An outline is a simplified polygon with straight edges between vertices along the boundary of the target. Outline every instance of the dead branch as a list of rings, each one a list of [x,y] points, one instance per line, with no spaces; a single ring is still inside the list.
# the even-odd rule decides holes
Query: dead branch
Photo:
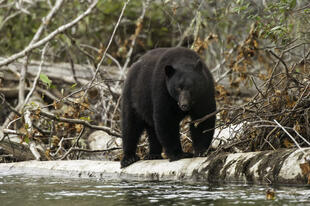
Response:
[[[92,78],[90,82],[89,82],[85,93],[87,93],[88,89],[91,87],[94,82],[96,78],[100,68],[104,60],[108,50],[114,38],[115,33],[118,27],[123,16],[125,10],[130,1],[131,0],[127,0],[124,5],[122,9],[121,13],[115,26],[110,39],[108,44],[99,62],[96,67],[95,73]],[[0,65],[1,67],[1,63]]]
[[[113,131],[109,128],[104,126],[99,126],[90,124],[88,121],[76,119],[71,119],[60,117],[57,116],[51,113],[46,112],[42,110],[39,110],[40,115],[44,116],[56,121],[71,123],[75,124],[79,124],[83,125],[92,129],[101,130],[106,132],[111,135],[116,137],[120,137],[120,134],[117,132]]]
[[[131,37],[131,43],[130,48],[127,54],[125,63],[124,64],[122,68],[122,73],[123,73],[124,73],[124,69],[125,71],[130,61],[131,56],[133,51],[134,45],[135,47],[136,40],[142,29],[142,25],[145,14],[150,2],[150,0],[146,0],[146,2],[143,2],[143,5],[142,12],[136,23],[136,28],[135,32]],[[123,74],[121,75],[123,76],[125,74]]]
[[[84,149],[71,147],[60,159],[61,160],[62,160],[66,159],[68,155],[74,152],[80,152],[95,153],[100,153],[109,152],[117,150],[121,150],[123,148],[119,147],[116,147],[107,149],[99,150],[94,150]]]
[[[225,109],[220,109],[218,110],[217,110],[211,113],[206,115],[203,117],[202,118],[191,121],[190,123],[195,125],[196,128],[201,122],[202,122],[213,116],[214,116],[219,113],[223,111]]]
[[[41,62],[39,66],[39,70],[34,80],[34,81],[33,85],[26,98],[24,102],[23,103],[22,109],[26,103],[27,104],[35,89],[36,89],[37,83],[41,73],[43,63],[44,63],[45,52],[46,52],[48,46],[48,42],[46,45],[45,43],[44,49],[43,47],[41,58]]]

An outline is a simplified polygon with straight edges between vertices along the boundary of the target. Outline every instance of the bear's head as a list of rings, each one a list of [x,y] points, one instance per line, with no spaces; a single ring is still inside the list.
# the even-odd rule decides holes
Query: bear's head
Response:
[[[168,65],[165,67],[166,83],[167,89],[170,95],[177,103],[180,109],[185,112],[188,112],[196,102],[200,95],[202,95],[200,91],[202,91],[201,87],[203,87],[205,79],[202,71],[203,67],[203,63],[199,60],[196,64],[192,64],[185,65],[187,64],[173,65]]]

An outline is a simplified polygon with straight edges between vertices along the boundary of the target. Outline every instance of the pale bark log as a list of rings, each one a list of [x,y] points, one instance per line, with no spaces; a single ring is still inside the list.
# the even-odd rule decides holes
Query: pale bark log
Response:
[[[75,83],[75,81],[70,63],[56,63],[44,62],[42,65],[42,69],[41,73],[43,73],[52,79],[58,79],[63,81],[67,83]],[[9,80],[17,80],[17,78],[5,70],[10,70],[17,74],[20,72],[24,62],[21,58],[19,60],[12,63],[8,66],[3,66],[3,70],[0,70],[0,77]],[[74,67],[76,78],[83,83],[87,83],[93,76],[92,68],[88,65],[83,65],[75,64]],[[29,75],[35,77],[38,72],[40,65],[40,61],[36,61],[32,60],[34,61],[29,62],[28,67],[27,76]],[[115,78],[120,76],[118,67],[102,66],[101,68],[109,73],[109,78],[115,77]],[[0,61],[6,58],[0,57]]]
[[[216,182],[225,183],[229,182],[250,183],[287,184],[307,184],[307,175],[303,175],[300,165],[310,153],[310,148],[305,148],[301,150],[291,149],[272,151],[255,152],[247,153],[221,154],[214,156],[187,159],[171,162],[167,160],[148,160],[135,163],[124,169],[120,169],[120,162],[106,161],[93,161],[87,160],[65,161],[30,161],[15,163],[6,163],[0,164],[0,173],[7,174],[17,173],[35,175],[73,177],[92,178],[97,178],[107,180],[131,180],[154,181],[152,180],[164,181],[168,180],[173,181],[179,181]]]

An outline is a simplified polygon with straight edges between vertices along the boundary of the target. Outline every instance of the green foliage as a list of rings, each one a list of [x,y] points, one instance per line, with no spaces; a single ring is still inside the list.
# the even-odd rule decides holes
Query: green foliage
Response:
[[[250,3],[247,3],[242,0],[237,0],[236,3],[238,6],[233,8],[233,11],[239,14],[243,12],[246,12],[250,5]]]
[[[86,62],[87,58],[78,48],[81,44],[86,44],[98,48],[105,48],[110,38],[121,11],[124,4],[124,0],[106,0],[99,2],[93,12],[81,21],[75,26],[53,39],[50,44],[54,52],[49,54],[49,61],[68,61],[69,57],[76,63]],[[155,2],[151,1],[149,7],[146,13],[142,31],[140,35],[140,40],[137,45],[137,51],[144,51],[151,48],[162,46],[170,46],[177,43],[177,38],[179,38],[188,25],[195,13],[194,7],[196,0],[191,3],[185,3],[191,7],[178,7],[175,14],[173,9],[174,1],[165,3],[158,1]],[[50,9],[47,1],[39,1],[28,8],[29,14],[21,13],[7,21],[0,28],[0,55],[10,55],[22,50],[28,45],[42,22],[42,18],[47,15]],[[131,36],[135,33],[136,23],[141,14],[143,1],[137,0],[131,0],[126,9],[122,20],[117,31],[109,52],[111,54],[121,62],[126,55]],[[74,0],[70,1],[65,1],[61,8],[54,17],[52,21],[48,22],[46,28],[41,37],[42,38],[56,29],[72,20],[85,11],[89,4],[85,1]],[[0,8],[0,25],[6,17],[18,11],[14,6],[10,11],[5,7]],[[92,50],[87,51],[96,58],[98,54]],[[39,50],[32,52],[35,58],[40,58],[40,55],[36,56]],[[71,55],[68,55],[68,51],[71,51]]]
[[[299,12],[294,12],[297,4],[296,0],[266,1],[266,5],[264,5],[264,9],[259,12],[254,12],[255,6],[250,4],[249,1],[237,0],[235,2],[234,12],[235,12],[250,20],[252,20],[256,22],[261,35],[264,39],[269,39],[275,42],[286,43],[297,37],[302,33],[301,28],[295,27],[299,24],[302,23],[303,19]],[[308,10],[304,10],[303,13],[306,14]]]
[[[261,37],[279,44],[286,43],[295,38],[309,39],[309,8],[297,11],[303,4],[295,0],[277,0],[263,1],[251,1],[245,0],[223,1],[210,0],[202,1],[173,0],[169,1],[151,1],[142,24],[142,29],[137,39],[133,54],[133,60],[147,50],[157,47],[166,47],[180,45],[191,47],[194,32],[189,27],[199,11],[201,17],[200,28],[198,35],[203,41],[210,33],[217,34],[219,47],[230,49],[234,47],[235,43],[245,38],[250,29],[251,23],[256,22]],[[50,43],[53,52],[48,53],[49,61],[82,63],[86,63],[89,59],[81,50],[85,51],[95,59],[100,55],[97,51],[83,47],[85,45],[104,50],[108,43],[125,1],[121,0],[101,0],[97,5],[93,12],[73,27],[55,37]],[[29,14],[22,12],[7,21],[3,22],[7,17],[18,11],[14,6],[10,10],[5,7],[0,8],[0,56],[7,56],[20,51],[28,45],[42,22],[42,18],[49,12],[50,8],[47,1],[38,1],[28,8]],[[111,46],[108,52],[122,64],[126,58],[131,41],[131,37],[135,32],[137,19],[141,16],[143,1],[138,0],[131,0],[126,9]],[[71,0],[64,3],[53,19],[46,26],[41,38],[70,21],[86,10],[89,5],[87,1]],[[40,55],[39,49],[32,51],[32,57],[39,59]],[[185,35],[189,41],[181,42],[183,36],[189,28],[189,33]],[[214,57],[211,55],[205,59],[212,65]],[[213,55],[223,49],[215,47]],[[114,64],[107,57],[105,64]],[[233,39],[233,41],[226,40]]]
[[[42,73],[40,75],[40,80],[44,83],[50,88],[52,87],[52,80],[49,79],[48,76]]]
[[[28,136],[25,136],[24,141],[25,143],[29,144],[30,142],[30,140]]]
[[[80,119],[86,121],[91,122],[91,118],[88,116],[86,117],[80,117]]]
[[[75,89],[77,85],[77,83],[75,83],[71,85],[71,89]]]
[[[49,10],[48,5],[42,2],[38,2],[37,7],[29,9],[29,14],[23,14],[17,15],[13,18],[12,18],[1,27],[0,28],[0,54],[10,54],[15,53],[21,50],[30,42],[42,21],[41,19],[45,16]],[[5,10],[4,8],[0,8],[0,24],[1,26],[5,18],[14,13],[14,7],[9,11]]]

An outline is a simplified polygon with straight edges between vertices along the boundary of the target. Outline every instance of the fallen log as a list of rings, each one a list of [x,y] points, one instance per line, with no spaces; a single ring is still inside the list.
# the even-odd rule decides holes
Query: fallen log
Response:
[[[168,181],[195,181],[211,183],[227,183],[231,182],[248,183],[288,184],[298,184],[302,185],[307,184],[309,174],[304,173],[302,169],[302,164],[308,164],[308,162],[304,163],[310,154],[310,148],[302,149],[289,149],[273,151],[227,154],[227,153],[214,156],[193,158],[170,162],[167,160],[150,160],[140,161],[124,169],[120,169],[120,163],[115,161],[99,161],[81,160],[59,161],[29,161],[14,163],[4,163],[0,164],[0,174],[20,174],[51,176],[56,176],[82,178],[97,178],[107,180],[117,180]]]
[[[61,63],[43,62],[41,74],[42,73],[46,75],[51,79],[57,79],[70,84],[75,83],[76,79],[83,83],[87,83],[93,77],[94,73],[93,68],[89,65],[83,65],[75,64],[73,65],[69,63]],[[16,74],[19,74],[22,68],[25,63],[21,58],[7,66],[0,67],[0,78],[11,80],[18,80]],[[27,74],[33,77],[37,74],[39,69],[40,61],[33,60],[27,64],[27,68],[28,66]],[[112,66],[102,66],[101,71],[109,72],[109,78],[120,79],[119,68]],[[6,59],[0,56],[0,61],[4,61]],[[13,71],[15,74],[11,74]]]

